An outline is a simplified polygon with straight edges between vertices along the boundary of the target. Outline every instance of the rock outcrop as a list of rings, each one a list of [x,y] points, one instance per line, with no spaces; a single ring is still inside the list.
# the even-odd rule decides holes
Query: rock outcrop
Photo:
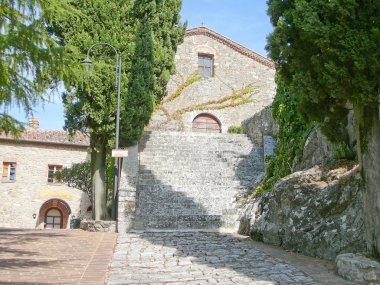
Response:
[[[298,158],[297,156],[295,159],[292,168],[293,172],[308,169],[314,166],[314,165],[329,161],[333,159],[333,154],[334,144],[329,141],[326,136],[322,133],[321,129],[317,127],[312,130],[305,142],[302,153],[302,157]]]
[[[248,119],[244,120],[242,123],[243,130],[246,135],[251,139],[254,144],[263,147],[265,142],[264,137],[270,137],[275,138],[277,135],[279,127],[277,123],[273,120],[272,112],[270,108],[266,108],[256,114]]]
[[[275,186],[273,191],[251,200],[246,204],[241,216],[240,233],[250,235],[255,239],[308,255],[333,260],[338,254],[350,252],[365,252],[364,226],[359,185],[360,180],[359,167],[352,162],[342,161],[328,165],[319,165],[307,170],[296,172],[280,180]]]
[[[348,280],[357,284],[372,285],[380,285],[380,263],[374,260],[366,258],[365,256],[358,254],[346,253],[338,256],[336,260],[338,274]]]

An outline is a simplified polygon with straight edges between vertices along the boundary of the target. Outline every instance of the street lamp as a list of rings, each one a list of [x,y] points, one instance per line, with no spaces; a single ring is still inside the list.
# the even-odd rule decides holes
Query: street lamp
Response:
[[[110,44],[102,42],[100,42],[91,46],[87,52],[87,57],[81,62],[89,66],[93,63],[90,58],[90,53],[92,49],[100,45],[103,46],[107,46],[112,48],[116,55],[116,76],[117,98],[117,103],[116,126],[116,132],[115,149],[119,149],[119,132],[120,110],[120,106],[121,78],[121,74],[122,56],[117,51],[115,47]],[[114,173],[114,178],[112,206],[112,214],[111,216],[114,221],[117,217],[117,194],[118,190],[119,170],[119,158],[115,156]]]

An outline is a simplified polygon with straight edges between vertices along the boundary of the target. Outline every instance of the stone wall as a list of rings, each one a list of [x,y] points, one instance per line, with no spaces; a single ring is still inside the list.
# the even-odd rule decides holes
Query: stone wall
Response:
[[[39,222],[39,211],[42,204],[46,201],[53,198],[57,198],[66,202],[71,209],[71,215],[77,218],[84,218],[89,215],[86,211],[87,207],[91,204],[86,194],[79,190],[69,187],[64,184],[58,184],[48,183],[48,165],[60,165],[67,167],[73,164],[85,161],[88,157],[87,149],[83,147],[48,145],[50,144],[22,143],[9,142],[0,141],[0,176],[2,176],[3,166],[4,161],[17,163],[16,172],[16,178],[15,182],[8,182],[0,181],[0,227],[9,227],[28,228],[43,227]],[[66,227],[70,227],[70,222],[68,222]],[[33,214],[37,214],[34,220]]]
[[[276,138],[278,133],[279,127],[273,119],[272,112],[270,108],[266,108],[261,111],[248,118],[242,122],[243,132],[251,139],[253,143],[261,147],[263,147],[265,144],[264,138],[267,137]]]
[[[91,220],[82,220],[80,223],[80,229],[91,232],[116,232],[116,222],[114,221],[105,221],[101,220],[97,221]]]
[[[136,143],[128,147],[128,158],[123,158],[118,198],[118,212],[117,229],[119,233],[125,233],[133,228],[134,226],[136,211],[136,198],[138,182],[139,172],[139,151],[138,144]]]
[[[274,69],[271,62],[267,59],[250,51],[214,32],[206,28],[199,28],[204,30],[204,33],[187,33],[183,42],[179,47],[175,58],[176,64],[176,73],[172,76],[168,85],[168,97],[164,98],[162,106],[167,111],[157,110],[154,114],[149,126],[151,130],[176,130],[191,131],[194,118],[203,112],[215,116],[221,123],[222,132],[226,132],[230,126],[239,126],[246,119],[271,104],[275,94]],[[208,54],[214,58],[214,76],[202,79],[184,88],[178,97],[172,100],[166,101],[173,94],[189,79],[198,71],[198,54]],[[241,91],[251,83],[253,87],[251,103],[233,107],[217,108],[227,104],[237,102],[232,100],[217,104],[213,104],[214,110],[195,106],[230,96]],[[262,61],[251,58],[247,54],[254,55]],[[239,51],[239,47],[246,52]]]

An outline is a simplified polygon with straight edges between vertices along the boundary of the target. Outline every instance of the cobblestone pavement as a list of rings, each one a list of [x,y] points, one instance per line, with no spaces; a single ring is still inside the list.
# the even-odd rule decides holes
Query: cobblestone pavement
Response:
[[[215,233],[187,232],[139,233],[120,235],[107,278],[107,284],[221,284],[225,285],[232,284],[253,284],[257,285],[288,284],[306,284],[310,285],[329,284],[349,284],[333,274],[325,261],[317,260],[253,242],[249,238],[241,236]]]
[[[36,230],[6,229],[0,228],[0,284],[104,284],[105,277],[112,255],[116,240],[117,235],[112,233],[92,233],[80,230]]]

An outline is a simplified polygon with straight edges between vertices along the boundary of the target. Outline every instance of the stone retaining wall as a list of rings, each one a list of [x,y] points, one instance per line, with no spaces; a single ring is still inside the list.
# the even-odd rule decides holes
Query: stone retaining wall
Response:
[[[80,222],[80,229],[91,232],[116,232],[116,222],[114,221],[100,221],[88,220],[84,220]]]
[[[136,143],[128,147],[128,158],[123,158],[120,182],[118,198],[118,214],[117,227],[119,233],[125,233],[133,228],[135,220],[136,210],[136,193],[138,184],[139,170],[139,151],[138,144]]]

